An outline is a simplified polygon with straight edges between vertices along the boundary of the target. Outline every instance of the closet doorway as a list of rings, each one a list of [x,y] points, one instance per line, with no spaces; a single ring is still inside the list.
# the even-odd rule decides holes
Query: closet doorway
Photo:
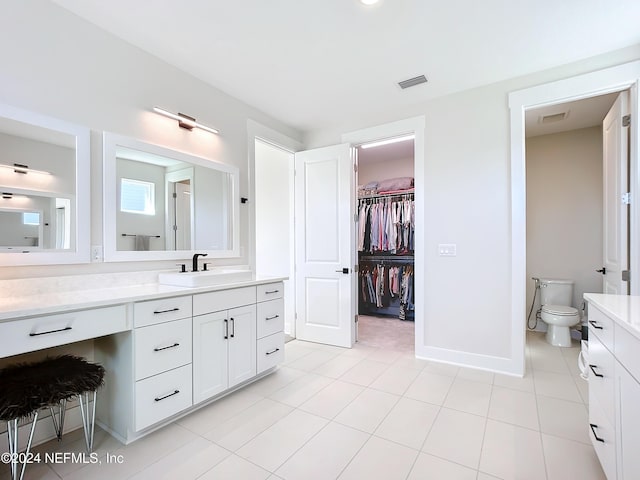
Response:
[[[415,343],[415,285],[414,281],[415,221],[414,179],[415,173],[415,151],[413,134],[360,144],[356,147],[357,163],[357,198],[356,211],[358,216],[356,243],[358,264],[357,301],[358,322],[357,327],[357,341],[362,344],[402,351],[413,351]]]

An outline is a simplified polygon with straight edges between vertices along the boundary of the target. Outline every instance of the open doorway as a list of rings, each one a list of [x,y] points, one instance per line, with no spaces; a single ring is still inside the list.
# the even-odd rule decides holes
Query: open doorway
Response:
[[[255,239],[256,245],[255,270],[257,275],[289,277],[284,281],[285,336],[287,340],[295,338],[295,302],[293,274],[294,269],[293,218],[293,161],[294,155],[291,151],[259,138],[255,138]]]
[[[611,93],[586,99],[528,110],[525,115],[526,155],[526,192],[527,244],[526,257],[527,291],[527,327],[529,331],[548,332],[548,327],[541,317],[541,289],[547,279],[567,281],[567,291],[572,290],[569,306],[577,308],[581,319],[584,315],[583,293],[602,293],[603,240],[605,231],[603,172],[603,122],[620,93]],[[578,331],[585,320],[571,327],[574,340],[581,339]]]
[[[357,341],[365,345],[404,351],[413,351],[415,343],[415,284],[414,280],[415,224],[415,203],[414,192],[415,162],[414,135],[365,142],[357,147],[357,198],[356,211],[358,216],[357,247],[358,271],[357,300]]]
[[[525,371],[526,316],[530,305],[526,304],[527,275],[526,270],[526,211],[525,112],[539,107],[564,103],[627,90],[630,91],[630,113],[633,118],[638,114],[638,102],[637,87],[640,76],[640,61],[594,72],[551,83],[513,92],[509,96],[509,104],[511,115],[511,219],[512,239],[511,246],[512,268],[511,275],[513,280],[511,292],[512,302],[512,362],[511,371],[517,375],[523,375]],[[630,182],[629,191],[635,191],[639,188],[637,164],[638,152],[638,128],[632,125],[629,137],[629,148],[631,160],[629,174]],[[639,265],[636,242],[638,231],[638,211],[632,203],[630,210],[630,261],[632,270]],[[638,284],[631,283],[631,293],[636,294],[638,290]]]

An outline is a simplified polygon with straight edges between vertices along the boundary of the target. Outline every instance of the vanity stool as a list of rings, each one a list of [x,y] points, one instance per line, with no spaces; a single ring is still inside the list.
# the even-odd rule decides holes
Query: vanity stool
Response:
[[[22,479],[27,462],[18,462],[19,451],[18,434],[18,421],[23,418],[32,419],[24,460],[28,460],[28,454],[30,450],[39,410],[43,408],[49,408],[58,441],[62,437],[67,400],[77,396],[79,403],[84,430],[86,447],[89,454],[92,450],[95,419],[97,389],[103,384],[105,371],[101,365],[90,363],[79,357],[68,355],[50,357],[38,362],[14,364],[0,370],[0,420],[7,422],[7,429],[9,449],[11,454],[11,480]],[[89,412],[89,393],[93,393],[93,411]],[[18,463],[23,465],[18,477]],[[58,407],[57,418],[53,407]]]

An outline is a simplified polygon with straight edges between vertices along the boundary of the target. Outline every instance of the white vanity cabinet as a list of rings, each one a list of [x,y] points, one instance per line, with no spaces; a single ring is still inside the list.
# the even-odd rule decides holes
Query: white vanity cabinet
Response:
[[[249,379],[256,375],[255,345],[256,339],[256,286],[193,295],[193,381],[194,403],[199,403]]]
[[[585,294],[585,298],[589,303],[589,420],[592,442],[608,480],[634,480],[640,478],[640,458],[637,451],[640,441],[640,338],[630,332],[636,328],[640,312],[638,300],[628,296]]]

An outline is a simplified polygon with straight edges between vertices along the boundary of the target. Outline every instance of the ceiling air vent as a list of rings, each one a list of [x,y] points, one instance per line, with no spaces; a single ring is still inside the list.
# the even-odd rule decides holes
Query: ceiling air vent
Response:
[[[564,120],[567,116],[567,112],[563,112],[559,113],[546,115],[540,117],[540,123],[545,124],[558,122]]]
[[[398,85],[403,89],[404,89],[415,86],[421,84],[426,83],[427,81],[426,77],[423,75],[421,75],[416,77],[405,80],[398,82]]]

